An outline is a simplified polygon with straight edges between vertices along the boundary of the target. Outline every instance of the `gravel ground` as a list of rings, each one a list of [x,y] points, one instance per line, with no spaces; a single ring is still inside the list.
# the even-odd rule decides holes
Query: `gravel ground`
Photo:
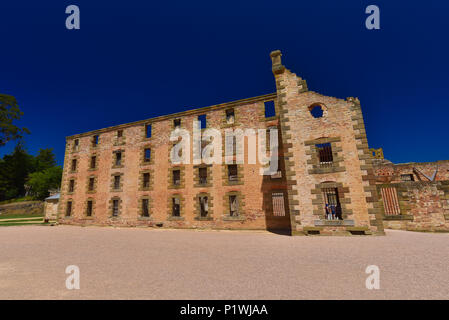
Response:
[[[82,227],[71,226],[20,226],[0,228],[0,299],[449,299],[449,234],[432,234],[397,231],[387,231],[386,237],[292,237],[262,232],[159,230],[136,228]],[[80,290],[68,290],[65,286],[66,276],[65,270],[68,265],[77,265],[80,269]],[[380,290],[368,290],[365,286],[366,275],[365,270],[368,265],[377,265],[380,269]]]

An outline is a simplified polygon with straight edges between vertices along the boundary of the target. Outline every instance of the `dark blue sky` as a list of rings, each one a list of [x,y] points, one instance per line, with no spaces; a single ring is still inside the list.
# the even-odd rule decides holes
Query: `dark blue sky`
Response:
[[[29,128],[32,132],[25,140],[29,152],[34,154],[39,148],[54,147],[59,164],[63,163],[65,136],[165,114],[275,92],[275,87],[269,55],[270,51],[280,49],[283,53],[283,63],[291,70],[308,81],[309,89],[323,94],[343,98],[354,95],[361,99],[370,147],[383,147],[386,158],[396,162],[449,160],[449,91],[448,1],[323,1],[213,1],[201,2],[179,1],[156,2],[131,0],[125,1],[82,0],[28,1],[1,1],[0,8],[1,65],[0,92],[15,96],[25,114],[20,124]],[[365,25],[365,7],[370,4],[379,5],[381,15],[381,30],[366,30]],[[81,30],[65,29],[65,7],[71,4],[79,5],[81,13]],[[14,141],[0,149],[0,156],[13,149]]]

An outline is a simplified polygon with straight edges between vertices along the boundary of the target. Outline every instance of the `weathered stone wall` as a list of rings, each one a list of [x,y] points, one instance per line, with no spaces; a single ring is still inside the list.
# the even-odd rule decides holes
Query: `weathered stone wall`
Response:
[[[59,222],[69,224],[85,224],[133,226],[139,225],[187,228],[254,229],[289,229],[290,220],[288,214],[284,217],[274,217],[270,208],[272,191],[285,191],[285,178],[276,179],[259,175],[260,164],[239,164],[239,182],[228,184],[224,165],[213,164],[207,168],[210,176],[207,186],[198,186],[198,166],[193,164],[173,165],[169,159],[169,153],[174,143],[169,141],[174,119],[181,119],[181,127],[192,133],[192,121],[202,114],[206,114],[208,127],[220,129],[224,138],[225,129],[247,128],[262,129],[277,125],[277,118],[264,118],[264,102],[275,100],[275,94],[263,96],[152,119],[69,137],[67,141],[61,198],[59,209]],[[229,217],[229,207],[227,198],[228,194],[238,194],[241,213],[237,219]],[[198,197],[201,193],[209,196],[210,217],[199,219]],[[181,200],[181,217],[171,217],[171,199],[174,195]],[[173,169],[181,169],[181,186],[171,186],[171,173]],[[150,217],[141,217],[141,198],[147,198],[150,202]],[[120,212],[118,217],[112,217],[111,201],[114,197],[120,200]],[[225,123],[226,111],[230,108],[234,108],[236,124],[230,125]],[[113,166],[113,155],[116,150],[122,150],[123,165],[118,167]],[[111,188],[114,175],[121,175],[121,188],[117,192]],[[150,172],[150,187],[145,189],[141,187],[143,172]],[[143,163],[143,149],[151,147],[151,162]],[[94,204],[92,217],[86,216],[87,200],[92,200]],[[65,216],[68,200],[73,202],[73,212],[69,218]],[[145,124],[152,124],[152,138],[145,138]],[[95,178],[95,190],[89,192],[87,189],[90,177]],[[97,165],[95,169],[89,168],[90,157],[96,155]],[[91,142],[94,135],[99,135],[99,145],[93,148]],[[71,171],[71,159],[78,159],[76,172]],[[70,179],[75,180],[75,192],[68,192]],[[123,130],[123,138],[117,139],[117,130]],[[73,146],[75,139],[80,142],[76,151]],[[245,149],[245,160],[248,156],[247,143]]]
[[[34,214],[38,215],[43,213],[44,202],[40,201],[24,201],[22,202],[18,202],[1,205],[0,206],[0,215],[25,214]]]
[[[44,204],[44,218],[50,220],[55,220],[57,219],[58,209],[58,203],[59,203],[58,199],[53,199],[55,200],[46,200]]]
[[[267,95],[103,129],[69,137],[67,139],[61,197],[59,208],[59,222],[70,224],[128,225],[133,226],[139,225],[190,228],[251,229],[281,229],[290,231],[294,234],[384,234],[372,165],[372,156],[369,151],[360,103],[357,98],[339,99],[308,91],[306,82],[285,68],[280,62],[280,52],[272,52],[272,60],[277,92]],[[207,117],[207,127],[219,128],[223,136],[226,128],[255,129],[265,129],[274,126],[280,129],[280,156],[281,178],[260,175],[261,164],[247,164],[248,149],[245,145],[245,164],[238,164],[238,181],[230,183],[227,179],[227,165],[214,164],[206,168],[211,177],[205,186],[198,185],[198,168],[195,164],[173,165],[169,160],[169,153],[174,143],[169,141],[174,119],[181,119],[181,127],[192,133],[192,121],[204,113]],[[343,220],[331,221],[324,219],[323,188],[337,189],[342,210]],[[333,160],[331,166],[323,168],[317,159],[318,153],[316,144],[328,143],[332,145]],[[286,216],[273,216],[272,192],[285,194]],[[210,216],[199,217],[199,199],[200,195],[209,197]],[[240,213],[239,217],[229,217],[229,195],[238,197]],[[264,102],[275,101],[276,117],[264,117]],[[181,203],[180,218],[170,215],[173,196]],[[150,217],[142,217],[141,199],[148,199],[150,206]],[[170,181],[173,169],[181,170],[179,186],[173,186]],[[235,114],[235,125],[226,124],[226,111],[233,107]],[[309,110],[317,105],[323,110],[323,117],[314,119]],[[114,153],[121,150],[123,164],[117,167],[113,162]],[[116,218],[112,216],[112,204],[114,199],[119,201],[119,214]],[[142,173],[150,173],[149,187],[142,188]],[[150,147],[152,158],[150,162],[143,162],[144,149]],[[145,138],[145,124],[152,124],[152,138]],[[114,176],[121,176],[120,189],[112,189]],[[92,216],[87,216],[88,201],[93,201]],[[87,190],[90,177],[95,181],[95,188],[91,191]],[[90,158],[96,155],[96,168],[90,168]],[[69,200],[73,207],[70,216],[65,216]],[[94,135],[100,136],[98,146],[91,145]],[[76,171],[70,170],[73,159],[77,161]],[[74,180],[74,191],[69,191],[70,180]],[[123,133],[123,137],[118,138],[119,129]]]
[[[435,173],[434,181],[444,181],[449,180],[449,160],[437,161],[438,162],[412,163],[395,164],[388,161],[376,160],[374,166],[377,183],[394,183],[403,181],[403,175],[411,175],[414,182],[415,181],[429,181]]]
[[[280,52],[276,51],[271,54],[276,82],[281,126],[283,141],[292,230],[294,234],[348,234],[352,233],[383,234],[383,230],[373,172],[372,157],[369,150],[359,99],[349,98],[345,100],[325,96],[308,90],[306,82],[282,66]],[[337,188],[343,213],[343,221],[325,221],[324,214],[323,188]],[[317,153],[315,144],[332,143],[333,166],[322,168],[317,165]],[[315,118],[310,111],[317,106],[322,109],[322,117]]]
[[[384,186],[395,187],[398,193],[398,199],[400,203],[400,215],[384,215],[384,224],[386,228],[416,231],[449,231],[449,181],[427,182],[417,182],[407,182],[387,184],[378,186]]]

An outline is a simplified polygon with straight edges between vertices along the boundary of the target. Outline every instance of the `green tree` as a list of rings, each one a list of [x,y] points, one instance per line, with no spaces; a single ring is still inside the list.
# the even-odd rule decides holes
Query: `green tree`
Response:
[[[16,100],[13,96],[2,94],[0,94],[0,146],[5,145],[8,141],[17,139],[22,137],[26,133],[30,133],[27,128],[20,128],[13,123],[16,120],[20,119],[23,114],[18,105]]]
[[[36,199],[44,200],[49,194],[48,191],[50,189],[56,189],[60,187],[61,180],[62,176],[62,167],[58,166],[53,166],[55,167],[48,168],[43,171],[31,173],[27,182],[27,183],[31,188],[31,192]]]
[[[56,166],[56,162],[54,153],[53,152],[53,148],[47,148],[45,149],[39,149],[37,156],[35,156],[35,171],[42,171],[49,168],[54,167]]]
[[[33,156],[28,154],[21,140],[16,146],[12,154],[4,156],[0,163],[0,199],[2,200],[9,199],[25,195],[25,183],[29,174],[34,171],[35,161]]]

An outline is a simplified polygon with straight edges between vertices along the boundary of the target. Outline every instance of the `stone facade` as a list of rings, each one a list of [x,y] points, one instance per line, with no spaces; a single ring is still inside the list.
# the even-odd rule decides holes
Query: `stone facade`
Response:
[[[443,161],[420,163],[416,163],[394,164],[387,160],[383,159],[383,152],[374,162],[376,181],[378,191],[382,204],[381,209],[385,228],[418,231],[449,232],[449,161]],[[395,200],[397,197],[396,210],[387,207],[389,202],[396,202],[388,195],[382,195],[382,189],[386,188],[390,189],[390,194],[393,193]]]
[[[280,51],[273,51],[271,55],[273,72],[277,89],[275,93],[107,128],[67,137],[59,216],[59,223],[183,228],[254,229],[286,231],[294,235],[318,234],[322,235],[383,234],[381,203],[378,198],[371,153],[369,149],[359,100],[355,98],[338,99],[307,90],[307,82],[282,66]],[[269,176],[260,174],[261,164],[238,164],[234,179],[227,178],[233,170],[225,164],[171,164],[169,154],[174,142],[169,140],[170,133],[176,125],[193,133],[192,120],[205,115],[208,128],[219,128],[224,138],[225,129],[266,129],[276,127],[279,131],[279,173]],[[331,197],[341,211],[341,219],[328,220],[325,209]],[[276,115],[266,115],[265,108],[270,101],[274,103]],[[208,212],[201,215],[201,200],[208,199]],[[86,217],[86,203],[92,201],[92,216]],[[248,140],[245,140],[244,157],[248,158]],[[71,179],[76,187],[69,191]]]

